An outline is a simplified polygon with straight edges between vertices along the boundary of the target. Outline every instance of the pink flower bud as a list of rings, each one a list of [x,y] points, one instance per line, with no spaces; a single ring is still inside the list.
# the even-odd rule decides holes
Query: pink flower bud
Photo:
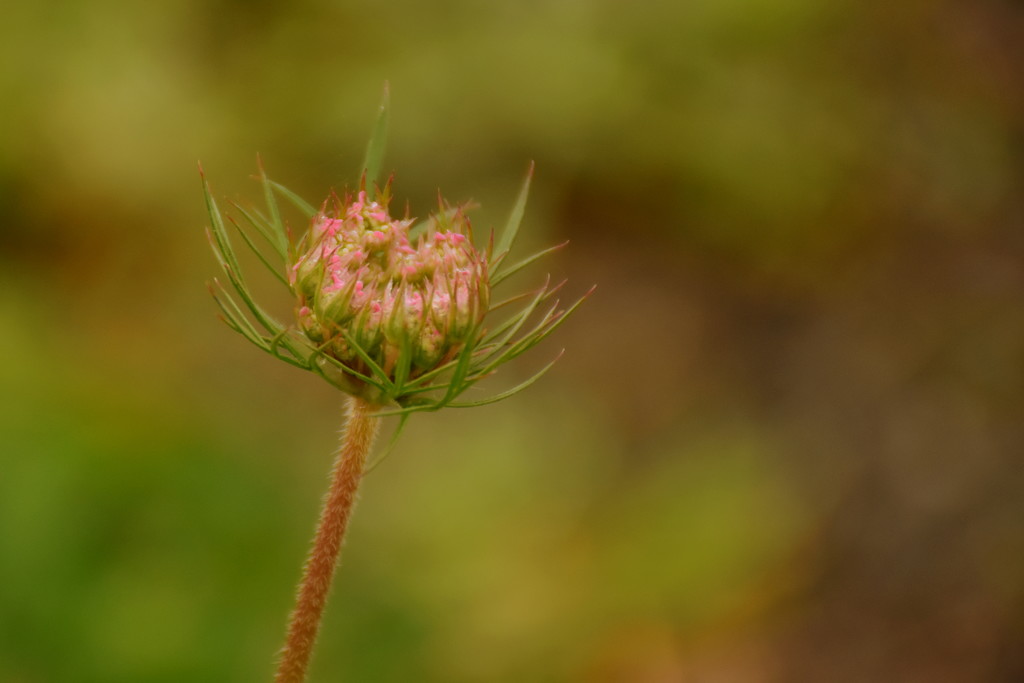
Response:
[[[357,373],[371,375],[366,361],[355,346],[388,374],[401,366],[408,367],[412,379],[453,357],[477,332],[488,305],[487,263],[462,231],[469,223],[461,216],[450,231],[436,231],[412,244],[407,233],[412,221],[392,219],[386,208],[360,192],[354,201],[335,201],[334,212],[315,215],[288,276],[298,297],[297,318],[299,329],[325,353]]]

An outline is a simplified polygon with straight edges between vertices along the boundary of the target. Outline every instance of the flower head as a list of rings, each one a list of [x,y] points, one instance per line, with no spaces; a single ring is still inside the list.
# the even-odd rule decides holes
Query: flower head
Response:
[[[247,228],[222,214],[203,175],[203,187],[212,226],[207,235],[229,286],[214,280],[210,288],[227,324],[253,344],[277,358],[322,377],[337,388],[385,409],[380,415],[486,404],[509,397],[533,383],[551,367],[553,360],[526,381],[494,396],[458,401],[461,394],[543,340],[581,304],[584,297],[562,310],[554,296],[561,286],[546,280],[541,287],[491,303],[492,290],[513,274],[564,245],[553,246],[515,263],[507,263],[522,219],[532,173],[532,166],[505,228],[498,239],[492,234],[485,248],[476,247],[464,208],[441,204],[439,212],[418,225],[410,218],[396,219],[389,214],[390,182],[382,189],[365,184],[376,175],[382,155],[386,106],[382,106],[363,166],[363,183],[358,193],[340,198],[335,194],[318,210],[294,193],[268,178],[261,165],[259,176],[266,204],[265,213],[234,204]],[[293,295],[295,324],[282,324],[254,299],[227,231],[230,222],[248,247]],[[308,228],[296,241],[283,220],[277,198],[283,197],[304,215]]]
[[[393,381],[403,368],[407,378],[412,380],[452,359],[472,338],[488,309],[489,292],[486,257],[475,249],[469,237],[469,222],[459,210],[446,229],[432,231],[412,241],[408,233],[413,221],[392,219],[385,204],[369,199],[365,190],[343,201],[333,196],[332,210],[316,212],[289,271],[289,282],[298,299],[297,318],[299,329],[327,355],[358,374],[371,374],[371,361]],[[348,384],[351,392],[375,394],[372,386],[350,377]]]

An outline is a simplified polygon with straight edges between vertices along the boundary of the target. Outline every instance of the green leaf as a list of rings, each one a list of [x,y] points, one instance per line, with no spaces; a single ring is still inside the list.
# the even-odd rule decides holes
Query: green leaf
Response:
[[[207,231],[208,238],[212,237],[211,241],[215,256],[232,285],[259,323],[271,334],[276,334],[283,328],[257,304],[249,293],[241,274],[241,270],[227,234],[223,219],[210,190],[204,174],[200,168],[201,177],[207,206],[212,225],[212,231]]]
[[[273,189],[290,201],[308,218],[312,218],[317,213],[317,209],[297,194],[279,183],[269,179],[269,183]]]
[[[518,233],[524,213],[535,165],[531,162],[527,175],[496,249],[496,255],[493,263],[496,267],[505,257],[512,247]]]
[[[360,175],[364,177],[367,185],[367,194],[372,197],[374,190],[374,184],[378,182],[386,144],[390,99],[389,84],[385,82],[382,99],[367,148]]]
[[[226,273],[232,285],[255,318],[270,334],[275,335],[284,327],[258,305],[249,292],[243,281],[228,268]]]
[[[485,360],[490,361],[475,371],[482,376],[492,373],[496,368],[518,356],[537,343],[532,338],[537,336],[542,329],[558,316],[555,312],[557,305],[557,301],[555,304],[532,330],[513,343],[499,346]]]
[[[247,222],[254,228],[282,259],[287,258],[287,250],[281,251],[278,241],[274,235],[273,228],[258,212],[250,211],[241,205],[234,202],[229,202],[234,209],[240,212]]]
[[[506,391],[487,398],[474,401],[458,402],[452,402],[447,405],[453,407],[474,407],[494,403],[506,399],[527,388],[533,384],[546,374],[561,357],[564,352],[564,348],[556,357],[543,368],[527,380]]]
[[[567,245],[568,241],[564,242],[542,250],[506,269],[498,269],[490,278],[490,287],[496,286],[502,281],[536,261],[543,257],[560,249]]]
[[[250,249],[270,272],[283,284],[287,287],[291,287],[282,273],[279,268],[275,267],[266,257],[244,230],[233,220],[229,219],[247,245]]]
[[[284,254],[287,253],[288,241],[286,229],[281,218],[277,203],[274,195],[273,188],[267,176],[261,159],[257,159],[260,173],[260,180],[263,187],[265,200],[268,209],[270,213],[270,226],[272,227],[275,239],[275,245],[280,253]]]
[[[495,348],[500,349],[506,346],[514,335],[518,332],[540,303],[550,295],[547,285],[550,280],[549,275],[544,284],[538,291],[537,295],[522,309],[518,313],[507,320],[486,338],[486,341],[491,342],[499,334],[504,333],[504,337],[495,344]]]
[[[251,299],[245,286],[228,261],[228,259],[234,260],[234,255],[229,245],[227,254],[224,254],[220,245],[224,243],[216,238],[216,232],[212,233],[208,229],[207,237],[214,246],[214,253],[222,269],[232,286],[261,323],[269,331],[275,333],[280,326],[270,326],[260,318],[261,311],[254,310],[255,302]],[[244,320],[245,316],[239,311],[239,314]],[[224,290],[225,296],[228,291]]]
[[[506,335],[501,344],[492,345],[492,350],[485,358],[487,364],[475,371],[481,377],[494,371],[494,369],[524,353],[541,342],[548,336],[570,316],[595,289],[593,286],[587,293],[566,310],[557,312],[557,301],[542,317],[539,323],[509,346],[506,346],[511,335]],[[517,329],[525,320],[524,316],[517,325]]]
[[[443,407],[447,404],[466,388],[465,379],[469,373],[473,355],[474,343],[467,343],[460,352],[457,364],[452,375],[449,386],[444,396],[437,404],[438,408]]]
[[[234,253],[229,241],[222,217],[210,190],[209,185],[200,167],[200,172],[206,204],[211,223],[212,233],[208,231],[208,237],[212,235],[211,243],[220,265],[227,271],[229,266],[237,272],[241,271],[234,257]]]
[[[537,326],[517,342],[513,351],[505,360],[510,360],[520,355],[545,339],[567,320],[592,293],[596,287],[594,286],[583,296],[575,302],[566,310],[555,313],[553,309],[549,311]]]
[[[238,305],[219,281],[214,279],[210,287],[210,292],[224,316],[224,321],[234,330],[245,337],[251,342],[267,350],[262,341],[262,337],[249,321]],[[214,285],[220,292],[215,291]]]
[[[378,382],[382,385],[381,390],[388,395],[393,395],[395,386],[384,371],[362,347],[361,345],[357,343],[353,335],[346,330],[343,335],[345,339],[356,353],[367,365],[370,368]]]
[[[440,383],[414,387],[411,383],[407,383],[402,389],[401,394],[401,398],[406,398],[414,395],[419,394],[446,389],[450,386],[450,382],[444,382]]]
[[[386,393],[386,387],[376,380],[345,365],[333,357],[323,352],[323,348],[331,341],[328,341],[319,347],[313,350],[313,355],[318,358],[321,358],[342,372],[356,378],[373,386],[383,393]]]
[[[400,350],[397,362],[393,371],[394,377],[395,393],[399,395],[403,393],[403,388],[409,376],[411,368],[412,356],[411,341],[408,335],[403,335],[400,344]]]
[[[420,375],[414,379],[406,382],[403,388],[403,395],[448,387],[448,383],[428,386],[422,386],[432,379],[456,366],[459,361],[458,357]]]

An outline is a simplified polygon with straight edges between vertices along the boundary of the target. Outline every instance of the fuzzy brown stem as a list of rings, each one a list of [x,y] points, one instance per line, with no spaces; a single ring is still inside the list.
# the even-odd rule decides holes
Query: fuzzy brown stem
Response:
[[[275,683],[303,683],[311,656],[348,521],[356,499],[356,494],[366,460],[379,428],[379,419],[373,415],[374,407],[359,398],[351,397],[348,404],[348,417],[332,472],[331,485],[322,510],[320,521],[299,588],[296,605],[291,615],[286,642],[281,655]]]

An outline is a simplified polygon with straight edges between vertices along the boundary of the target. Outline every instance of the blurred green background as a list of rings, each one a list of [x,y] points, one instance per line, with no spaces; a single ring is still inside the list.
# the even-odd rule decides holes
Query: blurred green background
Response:
[[[572,244],[546,265],[575,297],[597,282],[598,292],[552,340],[495,379],[492,390],[514,384],[566,346],[567,354],[541,384],[498,406],[415,417],[395,454],[366,480],[314,664],[312,681],[559,682],[1021,681],[1024,669],[1024,6],[1008,0],[833,0],[417,2],[96,0],[38,3],[5,3],[0,31],[0,674],[2,683],[268,681],[326,480],[343,400],[325,384],[261,354],[219,323],[203,283],[215,274],[196,165],[201,158],[218,197],[257,200],[256,153],[273,177],[314,202],[354,178],[384,81],[390,80],[393,106],[387,168],[396,172],[396,197],[421,216],[443,195],[479,201],[477,229],[501,225],[530,159],[538,163],[522,250],[570,238]]]

